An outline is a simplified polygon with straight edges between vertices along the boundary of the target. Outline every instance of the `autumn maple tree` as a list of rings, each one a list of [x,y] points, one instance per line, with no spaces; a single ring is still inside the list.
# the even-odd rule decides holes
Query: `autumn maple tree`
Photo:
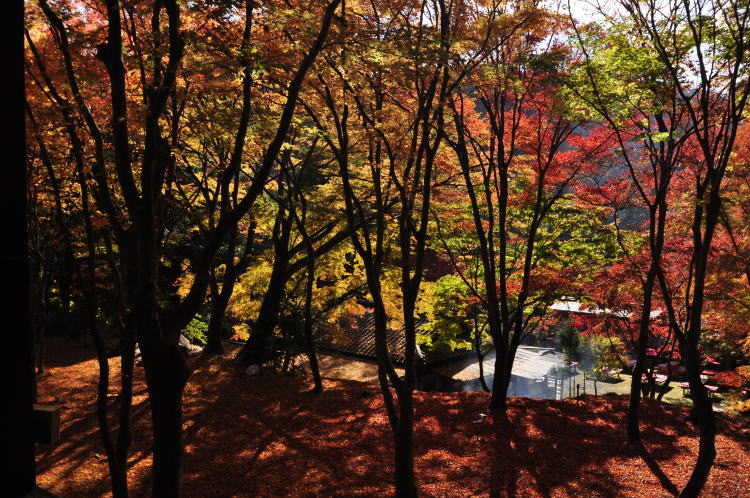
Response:
[[[590,162],[585,159],[598,148],[596,140],[585,143],[579,133],[582,121],[566,109],[558,85],[566,70],[567,48],[547,38],[560,20],[544,11],[528,14],[532,19],[548,14],[549,18],[523,25],[516,34],[494,49],[472,81],[473,89],[468,94],[456,93],[451,103],[455,135],[446,139],[455,152],[470,202],[481,267],[481,291],[473,289],[486,311],[489,334],[497,354],[492,392],[491,408],[502,413],[506,408],[506,397],[516,350],[540,311],[544,309],[555,296],[542,290],[555,287],[554,279],[546,282],[545,273],[538,268],[539,253],[544,252],[547,239],[541,237],[554,217],[549,216],[556,206],[570,201],[565,199],[566,189]],[[569,143],[575,143],[578,147],[567,149]]]
[[[40,90],[50,94],[67,124],[79,174],[89,259],[88,277],[81,278],[81,289],[89,289],[88,304],[91,331],[96,342],[102,370],[99,395],[100,423],[113,479],[113,491],[119,496],[126,496],[128,407],[123,404],[118,447],[112,445],[106,426],[106,358],[96,327],[96,303],[94,299],[96,245],[87,180],[88,174],[95,182],[94,202],[117,248],[113,255],[115,270],[119,273],[125,324],[125,376],[132,368],[133,346],[136,339],[142,352],[149,392],[154,438],[154,495],[179,496],[181,448],[181,397],[191,371],[179,346],[178,336],[199,309],[209,285],[208,275],[218,248],[259,197],[285,140],[305,75],[322,48],[338,1],[326,6],[320,26],[304,55],[293,66],[278,121],[267,146],[259,155],[251,180],[231,207],[231,185],[242,165],[245,134],[248,124],[251,72],[244,58],[243,103],[232,157],[221,174],[221,214],[194,263],[194,280],[185,298],[165,308],[160,297],[160,261],[164,252],[177,168],[174,151],[180,130],[179,123],[185,97],[182,93],[189,82],[178,78],[186,54],[186,28],[182,23],[183,7],[173,0],[121,9],[118,1],[104,1],[104,10],[87,9],[87,14],[98,19],[104,41],[96,45],[96,58],[105,66],[108,83],[105,90],[108,97],[95,117],[80,88],[64,22],[52,7],[43,0],[39,4],[51,27],[62,62],[64,81],[73,98],[55,98],[53,84],[38,56],[37,68],[41,74]],[[91,164],[84,164],[84,143],[74,122],[80,119],[94,149]],[[252,30],[253,3],[247,2],[244,10],[246,21],[242,50],[247,51]],[[139,88],[144,112],[136,112],[129,101],[130,88]],[[138,25],[143,16],[151,16],[150,27]],[[125,65],[133,63],[134,73]]]

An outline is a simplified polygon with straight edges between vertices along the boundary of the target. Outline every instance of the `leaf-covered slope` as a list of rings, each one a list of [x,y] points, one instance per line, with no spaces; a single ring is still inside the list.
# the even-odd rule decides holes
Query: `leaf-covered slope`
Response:
[[[510,424],[484,416],[489,397],[483,393],[416,393],[416,473],[422,496],[487,496],[505,492],[522,496],[663,496],[684,485],[694,462],[697,445],[696,431],[685,420],[688,409],[645,400],[643,449],[624,443],[624,421],[627,399],[615,396],[559,401],[512,399],[509,407]],[[325,393],[313,395],[307,380],[272,375],[249,378],[228,359],[216,358],[198,361],[185,397],[185,455],[183,483],[184,496],[369,496],[392,494],[392,441],[377,387],[359,382],[325,379]],[[73,354],[64,360],[59,356],[40,381],[41,402],[64,403],[62,443],[52,452],[38,451],[38,485],[63,496],[108,496],[108,477],[93,410],[96,362]],[[746,420],[719,418],[718,455],[705,491],[706,496],[747,496],[750,485],[750,437]],[[149,444],[149,415],[140,368],[136,382],[136,416],[131,478],[133,496],[148,496]],[[113,382],[119,372],[113,358]]]

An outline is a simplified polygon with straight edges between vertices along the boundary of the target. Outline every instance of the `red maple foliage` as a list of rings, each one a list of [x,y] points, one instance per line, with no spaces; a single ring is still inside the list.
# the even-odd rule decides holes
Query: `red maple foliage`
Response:
[[[727,371],[723,372],[719,372],[711,378],[715,385],[738,389],[744,387],[746,383],[750,383],[750,379],[743,376],[734,371]]]

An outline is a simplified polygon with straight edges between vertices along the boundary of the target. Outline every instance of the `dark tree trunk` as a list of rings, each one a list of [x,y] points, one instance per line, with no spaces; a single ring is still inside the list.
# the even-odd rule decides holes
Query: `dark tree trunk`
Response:
[[[655,398],[659,401],[661,401],[663,397],[669,389],[669,385],[672,379],[671,369],[667,375],[667,378],[663,383],[659,392],[658,396]]]
[[[479,378],[481,386],[484,392],[491,392],[491,391],[485,379],[484,374],[484,366],[483,364],[484,360],[484,356],[477,350],[477,358],[479,365]]]
[[[635,442],[640,440],[639,414],[643,371],[645,371],[645,355],[649,332],[649,326],[653,289],[657,271],[657,262],[652,262],[647,278],[643,285],[644,299],[641,317],[638,340],[636,350],[637,357],[635,365],[632,372],[630,396],[627,421],[626,434],[629,442]]]
[[[46,315],[45,302],[45,285],[46,277],[39,273],[46,272],[41,261],[35,261],[42,257],[38,250],[29,254],[39,254],[34,259],[30,258],[31,268],[31,278],[29,283],[30,287],[31,337],[33,347],[32,352],[32,360],[36,370],[36,374],[42,374],[44,371],[44,364],[43,360],[44,350],[44,342]],[[36,375],[35,377],[34,395],[36,403]]]
[[[699,448],[697,460],[690,478],[680,494],[681,497],[695,497],[699,495],[705,484],[716,455],[715,443],[716,425],[711,401],[707,390],[700,379],[700,358],[696,348],[689,348],[686,352],[688,381],[690,386],[693,403],[693,408],[691,412],[691,418],[697,426],[699,433]]]
[[[403,306],[404,329],[405,335],[405,374],[403,380],[396,389],[398,400],[399,416],[394,433],[395,441],[395,478],[397,497],[417,497],[417,491],[416,480],[414,472],[414,445],[413,438],[414,410],[413,393],[416,379],[415,362],[416,340],[415,305],[418,286],[411,286],[414,282],[406,279],[408,272],[404,277],[404,281],[410,284],[410,291],[404,293]],[[402,245],[402,261],[405,261],[409,249],[409,245]],[[416,271],[421,272],[420,260],[418,257]],[[402,243],[408,239],[402,239]],[[407,286],[402,284],[402,288]]]
[[[306,273],[304,315],[304,332],[306,344],[306,351],[314,384],[314,392],[322,392],[323,388],[316,351],[313,331],[314,323],[312,309],[312,305],[315,277],[315,250],[313,242],[305,226],[307,218],[307,201],[298,186],[297,193],[299,197],[299,203],[302,211],[301,217],[297,215],[296,211],[292,211],[293,216],[301,236],[302,236],[306,252]],[[294,196],[290,194],[289,198],[290,208],[294,200]]]
[[[313,332],[312,300],[313,296],[314,276],[314,270],[315,264],[314,253],[311,243],[308,248],[308,257],[306,291],[304,312],[306,348],[311,371],[313,378],[315,392],[323,392],[323,387],[317,357]]]
[[[292,357],[291,353],[289,349],[284,349],[282,365],[281,369],[282,373],[286,373],[290,371],[291,361]],[[286,329],[282,328],[280,331],[282,339],[282,344],[288,344],[288,334]]]
[[[512,377],[512,367],[521,333],[516,333],[512,339],[510,344],[505,348],[505,352],[496,349],[496,364],[493,382],[491,399],[489,408],[496,414],[505,414],[507,410],[507,394]]]
[[[212,294],[211,309],[211,315],[209,321],[207,333],[207,342],[203,352],[208,354],[223,355],[224,351],[221,340],[224,327],[224,320],[226,309],[234,287],[234,278],[230,284],[225,280],[222,288],[219,292],[215,280],[211,285]],[[228,284],[231,288],[227,289]]]
[[[321,376],[312,332],[312,327],[305,324],[305,332],[307,344],[307,354],[314,383],[314,392],[322,392],[323,388]]]
[[[99,428],[106,454],[112,485],[112,493],[114,498],[126,498],[128,494],[126,475],[116,456],[116,451],[110,435],[110,429],[107,411],[107,397],[109,390],[109,366],[104,344],[97,329],[93,325],[90,331],[96,350],[99,369],[99,377],[97,385],[96,411]]]
[[[180,496],[180,473],[182,457],[182,393],[188,378],[189,372],[184,354],[175,343],[174,345],[159,344],[153,351],[148,347],[142,347],[152,417],[154,462],[153,467],[153,496],[171,498]]]
[[[499,387],[497,389],[495,386],[500,384],[500,379],[496,372],[493,378],[493,384],[492,393],[489,405],[489,409],[494,412],[504,412],[507,408],[506,396]]]
[[[501,371],[496,370],[493,379],[492,393],[489,408],[494,413],[506,413],[507,409],[507,393],[510,382],[510,376]]]
[[[158,270],[154,243],[155,235],[152,225],[137,226],[139,242],[132,247],[138,251],[131,256],[139,262],[140,273],[130,275],[133,285],[129,286],[134,305],[132,321],[135,325],[145,373],[151,414],[153,434],[153,475],[152,496],[172,498],[180,496],[180,484],[182,452],[181,434],[182,430],[182,394],[190,374],[185,354],[179,346],[179,330],[164,325],[160,319],[156,293],[158,277]]]
[[[482,332],[479,328],[477,324],[475,318],[474,325],[474,349],[478,363],[479,367],[479,378],[481,386],[484,392],[490,392],[490,388],[488,386],[484,377],[484,364],[483,364],[485,355],[481,353],[482,343]]]
[[[72,277],[74,273],[73,266],[73,262],[68,251],[65,251],[62,260],[60,276],[58,283],[60,295],[61,313],[66,319],[69,316],[70,310]],[[67,320],[58,320],[58,322],[62,328],[59,332],[67,335],[68,331]]]
[[[281,273],[273,273],[269,282],[269,286],[264,296],[258,316],[251,330],[250,337],[238,355],[238,359],[246,363],[259,363],[263,358],[264,352],[268,349],[269,344],[279,320],[279,315],[281,303],[285,295],[286,277]]]
[[[396,493],[398,497],[412,498],[417,496],[416,480],[415,479],[413,461],[413,394],[411,389],[404,389],[402,393],[398,396],[399,410],[399,420],[394,434],[395,446],[395,475]]]
[[[235,264],[235,250],[237,239],[236,231],[230,235],[230,239],[225,260],[225,271],[221,290],[219,292],[218,283],[215,276],[215,272],[211,272],[209,283],[212,295],[211,312],[207,334],[207,342],[204,353],[223,355],[224,351],[221,340],[224,329],[224,321],[227,306],[232,295],[237,280],[247,268],[251,259],[250,255],[253,248],[256,223],[254,221],[250,223],[244,248],[239,261]]]
[[[45,369],[45,327],[40,327],[36,332],[35,350],[35,355],[36,373],[40,375],[44,373]]]
[[[134,353],[135,346],[133,338],[128,332],[124,332],[128,335],[124,338],[125,345],[121,357],[121,390],[119,398],[120,409],[118,430],[115,451],[115,455],[119,466],[122,470],[124,477],[127,477],[128,466],[127,457],[129,448],[132,441],[131,424],[133,385]]]
[[[274,242],[274,262],[272,272],[266,292],[264,296],[258,316],[251,330],[250,337],[238,355],[238,359],[250,364],[254,363],[260,364],[279,319],[280,307],[285,295],[285,289],[288,278],[287,269],[290,257],[289,248],[289,242],[292,219],[291,215],[284,216],[284,210],[280,207],[275,229],[276,235]]]

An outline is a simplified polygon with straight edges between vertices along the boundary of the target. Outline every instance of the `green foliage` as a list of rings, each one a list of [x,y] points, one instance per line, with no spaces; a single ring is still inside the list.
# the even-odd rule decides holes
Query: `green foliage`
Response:
[[[445,275],[436,282],[431,312],[433,318],[421,327],[426,333],[418,334],[418,340],[419,344],[445,351],[468,350],[472,348],[472,344],[469,339],[476,325],[486,322],[486,317],[479,311],[478,307],[470,305],[472,294],[468,287],[458,275]],[[489,340],[489,335],[484,333],[483,343]]]
[[[572,268],[591,270],[604,267],[620,259],[620,254],[615,235],[609,227],[603,224],[604,214],[603,210],[597,208],[577,206],[571,199],[566,197],[551,208],[539,230],[539,241],[536,247],[535,265],[556,272]]]
[[[607,27],[606,33],[601,26],[591,24],[580,31],[580,37],[574,40],[583,60],[581,64],[571,73],[566,81],[565,96],[576,104],[570,106],[571,112],[584,118],[597,120],[602,119],[605,112],[615,123],[623,124],[633,117],[634,112],[652,114],[659,111],[664,98],[669,98],[672,78],[665,70],[656,52],[643,43],[642,36],[629,24],[616,24]]]
[[[208,321],[201,315],[196,315],[184,330],[183,334],[190,342],[194,344],[196,343],[202,346],[205,346],[207,341]]]

